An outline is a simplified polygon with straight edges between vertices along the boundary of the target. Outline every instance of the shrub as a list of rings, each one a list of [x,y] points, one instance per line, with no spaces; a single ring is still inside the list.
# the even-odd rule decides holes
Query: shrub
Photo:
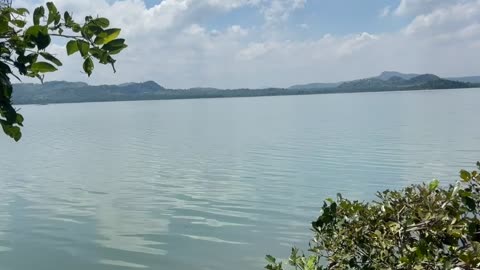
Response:
[[[338,195],[336,200],[328,199],[324,202],[320,216],[312,224],[313,238],[310,243],[309,255],[301,254],[297,248],[293,248],[288,263],[294,269],[309,270],[340,269],[480,269],[480,222],[479,218],[480,202],[480,177],[477,171],[469,172],[462,169],[458,183],[441,188],[437,180],[429,184],[413,185],[399,191],[386,191],[377,193],[377,200],[369,203],[349,200]],[[266,270],[279,270],[287,268],[268,254]],[[476,164],[480,170],[480,163]]]

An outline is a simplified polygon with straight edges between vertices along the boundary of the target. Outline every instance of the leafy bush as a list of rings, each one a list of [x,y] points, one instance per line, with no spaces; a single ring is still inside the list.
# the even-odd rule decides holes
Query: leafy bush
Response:
[[[346,269],[480,269],[480,222],[479,218],[480,202],[480,177],[477,171],[470,172],[462,170],[460,174],[461,181],[447,187],[440,187],[438,180],[429,184],[413,185],[399,191],[386,191],[377,193],[377,200],[370,203],[348,200],[339,195],[336,200],[327,199],[317,220],[312,223],[314,237],[310,244],[309,255],[301,254],[298,249],[293,248],[288,264],[297,270]],[[266,269],[277,270],[285,269],[281,262],[269,255]],[[480,170],[480,163],[476,164]]]

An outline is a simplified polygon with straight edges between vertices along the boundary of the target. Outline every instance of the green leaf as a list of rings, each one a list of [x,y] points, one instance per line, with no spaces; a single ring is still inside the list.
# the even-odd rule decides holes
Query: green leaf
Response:
[[[26,25],[26,21],[22,20],[12,20],[12,22],[11,20],[12,24],[18,27],[22,28]]]
[[[23,126],[24,118],[21,114],[17,113],[16,118],[16,123],[21,126]]]
[[[78,47],[77,41],[76,40],[72,40],[68,42],[66,46],[67,51],[67,55],[69,55],[69,56],[75,53],[79,50]]]
[[[64,19],[67,26],[71,26],[71,25],[73,22],[73,20],[71,16],[68,12],[65,12],[64,15]]]
[[[48,33],[48,27],[44,26],[35,25],[28,28],[25,33],[25,38],[35,43],[40,51],[41,50],[42,50],[49,46],[51,39],[50,35]]]
[[[103,31],[102,33],[97,36],[94,42],[98,45],[102,45],[110,42],[119,36],[121,29],[115,28],[111,28],[113,29],[108,29]]]
[[[102,33],[103,31],[103,30],[100,26],[93,24],[89,24],[87,27],[89,32],[94,35],[98,35]]]
[[[124,42],[126,41],[123,39],[115,39],[105,44],[102,48],[103,49],[108,51],[112,51],[117,50],[122,47],[125,46]]]
[[[464,170],[461,170],[460,173],[460,178],[465,182],[467,182],[471,180],[471,175],[468,171]]]
[[[88,42],[81,40],[77,40],[77,43],[78,49],[80,52],[82,56],[82,57],[86,57],[88,54],[90,46]]]
[[[97,25],[103,28],[105,28],[109,26],[110,24],[109,20],[106,18],[101,18],[103,17],[95,19],[92,21]]]
[[[47,24],[50,24],[55,21],[59,21],[60,19],[60,15],[55,5],[51,2],[47,2],[46,4],[48,8],[49,12],[47,22]]]
[[[61,61],[52,55],[46,52],[40,52],[40,56],[41,55],[47,60],[57,65],[58,66],[62,66],[62,65]]]
[[[76,23],[73,23],[72,27],[71,27],[73,32],[77,33],[81,31],[82,29],[80,25]]]
[[[266,255],[266,260],[270,263],[274,264],[276,263],[276,259],[274,257],[270,255]]]
[[[92,73],[94,68],[94,64],[91,58],[89,57],[87,58],[86,58],[83,64],[83,68],[84,70],[88,75],[89,77]]]
[[[45,62],[37,62],[32,64],[31,69],[33,72],[44,73],[49,72],[53,72],[57,70],[52,64]]]
[[[9,18],[6,16],[1,16],[0,19],[0,33],[5,33],[11,30],[11,29],[9,25]]]
[[[21,138],[22,136],[20,128],[16,126],[11,125],[2,120],[1,123],[4,133],[6,134],[18,142]]]
[[[41,7],[37,7],[34,11],[33,16],[34,25],[38,25],[40,24],[40,20],[45,14],[45,10],[43,6],[39,6]]]
[[[432,181],[429,185],[429,190],[432,191],[436,190],[438,187],[440,182],[438,181],[440,180],[436,180]]]
[[[27,14],[29,14],[29,13],[28,9],[24,8],[19,8],[15,9],[12,9],[12,12],[19,15],[23,16]]]
[[[463,197],[462,199],[463,201],[470,211],[475,211],[476,209],[476,201],[470,197]]]

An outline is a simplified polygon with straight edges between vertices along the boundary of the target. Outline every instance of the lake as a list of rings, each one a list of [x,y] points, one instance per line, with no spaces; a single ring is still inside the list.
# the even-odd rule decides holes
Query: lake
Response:
[[[263,269],[265,254],[286,257],[292,245],[304,247],[310,238],[309,225],[318,215],[323,199],[334,196],[339,192],[354,199],[371,200],[377,190],[397,188],[438,178],[445,184],[454,182],[460,169],[472,169],[476,161],[480,160],[479,89],[422,91],[251,98],[99,103],[19,106],[26,119],[23,139],[18,144],[4,136],[0,136],[0,146],[2,150],[0,186],[0,262],[2,270],[103,269],[213,269]]]

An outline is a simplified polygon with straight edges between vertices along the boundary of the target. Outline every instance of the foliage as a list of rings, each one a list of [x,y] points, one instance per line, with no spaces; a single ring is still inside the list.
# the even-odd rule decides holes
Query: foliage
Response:
[[[310,255],[300,254],[298,249],[293,249],[288,263],[296,269],[307,270],[342,269],[480,269],[480,177],[477,171],[470,172],[462,170],[460,174],[461,181],[447,187],[440,187],[438,180],[429,184],[413,185],[399,191],[385,191],[377,194],[378,200],[370,203],[349,200],[338,195],[336,200],[328,199],[323,205],[321,215],[312,224],[314,237],[310,244]],[[274,270],[284,270],[284,265],[271,256],[267,256],[268,264],[265,269]],[[480,170],[480,163],[476,164]]]
[[[87,16],[82,24],[76,22],[67,11],[62,16],[53,3],[49,1],[45,6],[36,7],[32,15],[33,25],[27,25],[28,10],[23,8],[13,8],[8,5],[1,5],[0,10],[0,123],[5,133],[17,141],[22,137],[20,128],[23,124],[23,117],[13,108],[11,99],[13,91],[10,76],[15,77],[20,80],[19,76],[25,76],[37,78],[43,82],[45,73],[57,71],[58,67],[62,66],[62,62],[46,50],[51,44],[52,38],[59,37],[69,39],[66,45],[67,55],[78,53],[83,59],[83,69],[88,76],[92,74],[94,67],[93,58],[102,64],[110,64],[115,72],[115,59],[111,56],[118,53],[127,47],[124,39],[119,39],[120,29],[116,28],[109,28],[109,19],[99,17]]]

